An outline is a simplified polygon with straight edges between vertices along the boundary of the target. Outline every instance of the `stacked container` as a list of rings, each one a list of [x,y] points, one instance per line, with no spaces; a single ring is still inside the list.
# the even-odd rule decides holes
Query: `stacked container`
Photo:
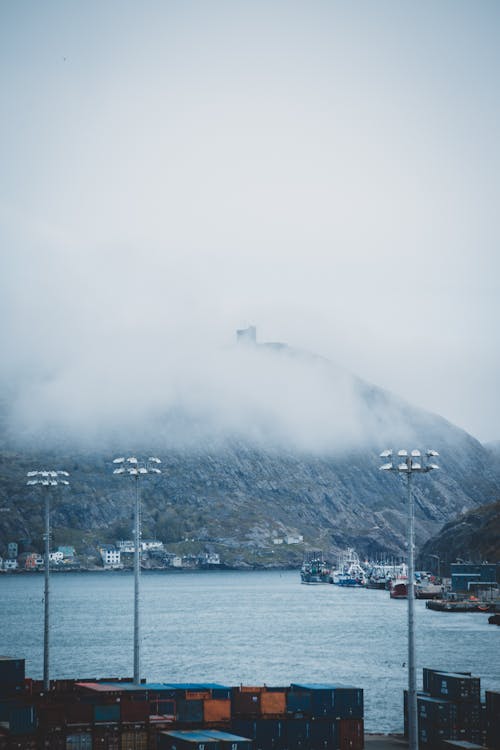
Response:
[[[447,741],[466,742],[481,745],[483,739],[482,732],[482,709],[480,701],[480,679],[468,673],[448,673],[430,669],[423,669],[423,692],[417,694],[418,738],[420,750],[433,750],[446,747],[442,744]],[[407,691],[405,691],[404,711],[405,715],[405,735],[407,735]]]
[[[158,750],[252,750],[252,743],[249,739],[221,731],[208,729],[206,730],[177,730],[161,732],[158,736]]]
[[[494,691],[486,691],[485,695],[486,701],[486,745],[492,750],[500,750],[500,692]]]
[[[287,695],[287,708],[288,718],[286,724],[287,747],[291,750],[299,750],[303,747],[314,750],[362,750],[364,743],[363,712],[363,690],[352,686],[337,684],[292,684]]]

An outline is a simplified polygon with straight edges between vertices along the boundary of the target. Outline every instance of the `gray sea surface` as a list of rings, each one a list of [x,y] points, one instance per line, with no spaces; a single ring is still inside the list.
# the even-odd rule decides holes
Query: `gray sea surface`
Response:
[[[141,576],[142,674],[148,681],[171,682],[217,682],[227,685],[266,685],[286,686],[293,682],[336,682],[364,688],[366,732],[402,731],[403,724],[403,691],[407,685],[407,601],[391,600],[387,591],[342,588],[332,585],[302,585],[298,571],[208,571],[204,572],[144,572]],[[129,572],[61,573],[51,575],[51,678],[125,677],[133,674],[133,574]],[[500,689],[500,627],[488,624],[487,613],[442,613],[426,610],[424,601],[416,601],[416,629],[418,684],[420,688],[422,666],[451,671],[470,671],[481,678],[481,690]],[[26,659],[26,676],[41,679],[43,668],[43,574],[0,575],[0,654]]]

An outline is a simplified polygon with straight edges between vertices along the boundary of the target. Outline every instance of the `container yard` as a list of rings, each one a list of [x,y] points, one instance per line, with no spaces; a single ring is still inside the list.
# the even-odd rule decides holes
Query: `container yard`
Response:
[[[364,737],[364,696],[362,688],[343,684],[293,683],[285,687],[263,686],[230,686],[214,683],[133,683],[131,679],[110,678],[106,679],[53,680],[49,691],[43,691],[43,682],[26,678],[24,660],[0,656],[0,750],[363,750],[365,745],[374,750],[404,747],[404,737]],[[474,749],[479,747],[500,750],[500,692],[485,691],[485,703],[481,702],[480,679],[470,674],[455,674],[423,669],[423,691],[418,694],[418,736],[420,750]],[[407,695],[402,696],[402,711]]]

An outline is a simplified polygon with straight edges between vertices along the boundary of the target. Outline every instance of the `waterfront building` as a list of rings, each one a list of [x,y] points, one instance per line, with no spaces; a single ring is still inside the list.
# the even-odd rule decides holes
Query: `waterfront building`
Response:
[[[490,563],[451,563],[451,588],[453,592],[476,594],[481,590],[486,590],[498,587],[500,580],[500,564]]]
[[[76,552],[74,547],[69,545],[62,545],[58,546],[57,551],[62,553],[64,561],[65,560],[72,560],[75,556]]]
[[[120,550],[112,546],[106,546],[101,546],[99,550],[104,566],[112,568],[121,567],[121,554]]]

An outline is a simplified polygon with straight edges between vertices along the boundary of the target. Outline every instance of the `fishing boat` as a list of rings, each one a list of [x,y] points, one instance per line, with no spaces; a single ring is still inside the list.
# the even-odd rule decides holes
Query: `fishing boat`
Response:
[[[364,587],[366,584],[366,577],[365,572],[360,563],[359,557],[353,548],[349,548],[339,556],[337,570],[331,575],[331,581],[333,584],[345,587]]]
[[[391,580],[389,586],[389,592],[392,599],[408,599],[408,577],[399,576],[396,578]]]
[[[328,584],[330,581],[331,572],[327,563],[323,558],[322,553],[311,553],[304,558],[301,570],[301,582],[307,584]]]
[[[415,598],[420,599],[440,599],[443,594],[443,585],[439,582],[431,575],[427,573],[423,573],[418,575],[415,585]]]

